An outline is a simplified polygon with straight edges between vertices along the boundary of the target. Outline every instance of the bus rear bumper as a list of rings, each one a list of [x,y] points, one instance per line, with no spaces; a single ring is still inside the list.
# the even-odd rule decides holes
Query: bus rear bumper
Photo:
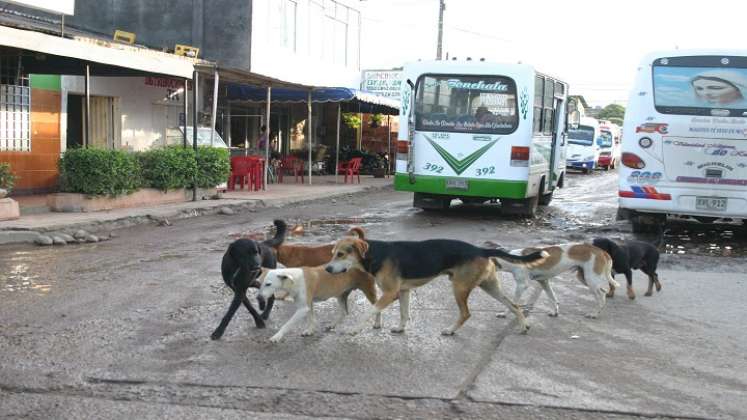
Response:
[[[527,193],[527,181],[483,179],[471,178],[461,178],[442,176],[414,175],[412,183],[408,173],[396,173],[394,179],[395,190],[400,191],[406,191],[444,196],[459,197],[474,197],[490,199],[497,198],[514,198],[518,199],[525,198]],[[447,180],[452,179],[466,180],[466,188],[452,188],[448,187]]]
[[[593,169],[595,166],[595,162],[592,160],[588,161],[567,161],[566,165],[568,168],[581,169]]]
[[[623,217],[630,212],[667,214],[683,216],[697,216],[736,219],[747,219],[747,191],[700,189],[654,186],[621,186],[618,193],[620,210],[619,217]],[[698,204],[698,198],[726,199],[726,207],[720,210],[703,208],[703,206]]]

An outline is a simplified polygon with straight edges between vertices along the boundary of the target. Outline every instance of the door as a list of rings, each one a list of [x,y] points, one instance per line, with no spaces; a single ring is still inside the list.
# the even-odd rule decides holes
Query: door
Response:
[[[564,113],[565,111],[565,103],[563,99],[555,98],[554,103],[555,113],[554,111],[553,131],[552,135],[549,167],[550,177],[547,191],[554,191],[565,164],[565,127],[563,127],[565,119]],[[558,165],[559,162],[563,162],[563,165]]]

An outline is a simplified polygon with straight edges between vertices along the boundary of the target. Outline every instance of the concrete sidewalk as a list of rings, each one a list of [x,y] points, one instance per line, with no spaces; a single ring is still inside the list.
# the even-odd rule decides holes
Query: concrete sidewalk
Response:
[[[226,212],[233,212],[260,207],[282,206],[300,202],[363,192],[364,191],[382,189],[393,185],[393,178],[375,178],[368,176],[361,177],[361,184],[343,184],[340,176],[339,184],[335,184],[335,176],[318,176],[313,179],[314,185],[289,183],[283,184],[269,184],[267,191],[230,191],[222,195],[220,199],[189,202],[148,207],[129,208],[87,213],[62,213],[40,210],[37,203],[29,215],[22,212],[22,217],[17,220],[0,222],[0,245],[14,243],[32,243],[42,234],[56,232],[65,232],[71,234],[76,230],[104,231],[116,229],[143,223],[154,222]],[[32,199],[24,201],[31,203],[37,202]]]

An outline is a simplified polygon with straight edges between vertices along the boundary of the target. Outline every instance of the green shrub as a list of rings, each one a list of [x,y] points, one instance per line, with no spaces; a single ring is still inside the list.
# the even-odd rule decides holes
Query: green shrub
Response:
[[[188,188],[192,186],[194,177],[197,172],[197,163],[195,157],[195,151],[191,148],[182,148],[180,145],[163,148],[150,150],[139,154],[139,158],[142,169],[142,175],[144,182],[144,186],[154,188],[165,191],[171,189]]]
[[[11,172],[9,163],[0,163],[0,189],[5,189],[9,193],[11,192],[14,186],[15,182],[16,176]]]
[[[108,195],[113,196],[130,193],[138,189],[141,185],[140,166],[135,155],[126,151],[91,148],[76,148],[67,150],[59,161],[62,191],[80,193],[90,195]]]
[[[227,181],[231,169],[230,164],[230,153],[228,149],[209,147],[199,147],[197,150],[197,185],[201,188],[213,188]]]

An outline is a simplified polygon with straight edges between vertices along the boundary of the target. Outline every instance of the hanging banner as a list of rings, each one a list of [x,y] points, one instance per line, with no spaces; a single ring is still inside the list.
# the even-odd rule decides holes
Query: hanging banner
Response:
[[[364,70],[363,73],[361,86],[361,90],[398,101],[400,100],[400,89],[401,85],[402,71],[396,70]]]

